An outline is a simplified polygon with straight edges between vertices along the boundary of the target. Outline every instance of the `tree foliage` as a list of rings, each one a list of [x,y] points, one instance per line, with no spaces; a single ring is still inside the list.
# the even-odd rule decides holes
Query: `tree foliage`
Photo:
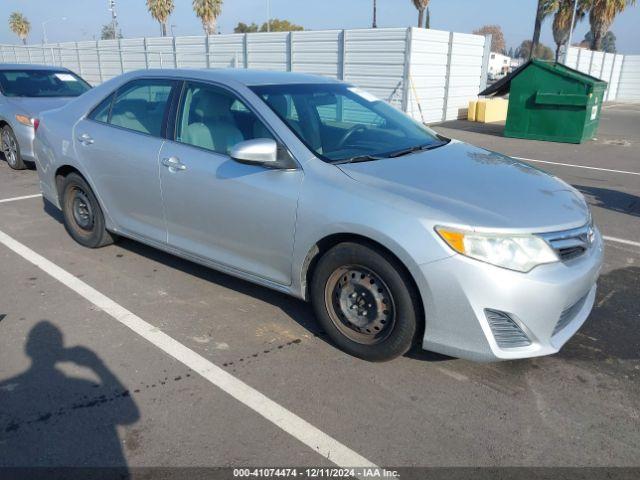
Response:
[[[304,27],[293,23],[288,20],[281,20],[276,18],[270,20],[270,24],[269,27],[265,21],[260,27],[255,23],[247,24],[240,22],[234,29],[234,33],[244,33],[267,32],[267,31],[276,32],[303,31]]]
[[[603,46],[604,38],[615,18],[619,13],[623,12],[626,8],[635,4],[635,0],[590,0],[590,5],[589,18],[592,36],[591,49],[599,51],[603,50]]]
[[[158,21],[161,25],[162,31],[162,36],[167,36],[167,23],[170,16],[174,9],[174,4],[173,0],[146,0],[148,10],[154,19]]]
[[[212,35],[216,33],[216,28],[217,18],[221,15],[223,0],[193,0],[192,4],[195,13],[201,20],[205,34]]]
[[[554,14],[552,29],[556,47],[555,57],[558,61],[561,48],[567,43],[570,33],[572,27],[571,23],[573,16],[575,2],[572,0],[550,0],[547,5],[547,11]],[[578,0],[575,21],[573,27],[586,16],[591,0]]]
[[[254,33],[259,31],[259,26],[255,23],[247,24],[243,22],[239,22],[237,26],[234,29],[234,33]]]
[[[107,40],[119,38],[123,38],[122,34],[118,32],[116,36],[116,32],[112,23],[109,23],[102,26],[100,38],[103,40]]]
[[[269,24],[269,28],[267,28],[267,23],[264,23],[261,27],[260,31],[264,32],[268,31],[275,32],[302,31],[304,28],[289,21],[284,19],[282,20],[276,18],[270,20]]]
[[[491,51],[498,53],[505,53],[506,47],[503,31],[499,25],[486,25],[472,32],[477,35],[492,35],[491,46]]]
[[[528,40],[524,40],[521,44],[515,51],[515,57],[518,58],[528,59],[531,58],[538,58],[544,60],[554,60],[554,53],[552,49],[544,44],[538,43],[532,53],[532,41]]]
[[[555,0],[538,0],[534,29],[533,39],[531,44],[535,46],[534,51],[538,44],[539,45],[540,36],[541,32],[542,24],[547,17],[552,13],[553,7]],[[528,50],[531,51],[531,48]]]
[[[20,12],[12,12],[9,18],[9,26],[12,32],[16,34],[21,40],[23,44],[26,44],[26,40],[29,34],[31,27],[31,25],[27,18]]]
[[[616,43],[617,39],[615,34],[612,31],[608,31],[604,36],[602,40],[602,51],[608,53],[617,53],[617,48]],[[590,48],[592,44],[593,40],[593,35],[590,31],[585,34],[584,40],[580,44],[581,47],[586,48]]]

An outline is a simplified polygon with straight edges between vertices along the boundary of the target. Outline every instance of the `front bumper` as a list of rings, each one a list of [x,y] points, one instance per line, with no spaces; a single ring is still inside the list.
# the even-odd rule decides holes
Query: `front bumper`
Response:
[[[596,285],[603,259],[603,243],[600,234],[596,232],[594,243],[581,257],[570,261],[538,266],[528,273],[520,273],[491,265],[457,254],[453,256],[421,267],[422,277],[418,281],[424,302],[425,320],[424,349],[452,356],[478,361],[491,361],[534,357],[556,353],[580,328],[591,312],[595,299]],[[530,340],[530,345],[511,348],[500,347],[486,315],[486,309],[506,313]],[[562,317],[561,329],[557,326]]]

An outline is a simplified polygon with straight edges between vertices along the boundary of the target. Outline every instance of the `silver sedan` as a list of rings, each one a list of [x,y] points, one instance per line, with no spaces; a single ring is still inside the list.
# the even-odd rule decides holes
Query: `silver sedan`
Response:
[[[68,69],[48,66],[15,64],[0,64],[0,128],[1,150],[9,166],[14,169],[25,169],[25,162],[34,162],[33,146],[34,134],[38,126],[40,112],[61,107],[72,98],[80,95],[91,88],[89,84]]]
[[[405,353],[415,344],[443,354],[483,361],[531,357],[555,353],[580,328],[592,309],[604,246],[582,194],[562,180],[511,158],[440,136],[369,93],[351,85],[316,76],[230,69],[226,70],[160,70],[129,73],[105,83],[63,107],[42,115],[35,143],[40,184],[45,198],[63,211],[66,230],[80,244],[96,249],[124,236],[227,273],[312,302],[319,323],[336,345],[351,354],[372,361],[385,361]]]

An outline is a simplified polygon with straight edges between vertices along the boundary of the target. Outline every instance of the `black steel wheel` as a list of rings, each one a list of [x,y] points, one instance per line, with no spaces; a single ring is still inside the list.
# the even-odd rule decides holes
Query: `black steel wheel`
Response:
[[[405,270],[395,259],[386,253],[371,246],[357,243],[342,243],[329,250],[319,260],[311,280],[311,298],[318,321],[333,341],[346,352],[369,361],[386,361],[407,353],[413,344],[421,321],[418,297],[412,282]]]
[[[98,248],[113,243],[113,237],[106,229],[104,216],[97,200],[90,187],[82,177],[75,173],[71,173],[62,180],[61,201],[65,227],[68,233],[81,245],[91,248]]]
[[[393,329],[395,321],[395,309],[393,296],[388,287],[378,274],[366,267],[359,265],[347,265],[336,269],[327,280],[325,287],[325,306],[330,317],[337,329],[344,335],[355,342],[367,345],[373,345],[383,342],[389,335]]]
[[[86,193],[79,187],[74,185],[70,189],[70,193],[69,193],[72,206],[72,210],[74,221],[77,227],[85,231],[89,232],[93,229],[95,220],[94,213],[89,199]]]

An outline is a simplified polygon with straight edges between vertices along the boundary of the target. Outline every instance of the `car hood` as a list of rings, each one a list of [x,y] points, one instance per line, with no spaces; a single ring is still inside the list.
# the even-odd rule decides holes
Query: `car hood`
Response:
[[[476,228],[547,232],[579,227],[588,222],[590,214],[584,198],[577,190],[561,180],[543,171],[503,155],[453,140],[445,146],[432,150],[396,158],[339,165],[342,171],[356,181],[418,203],[422,209],[426,209],[425,217],[432,221]]]
[[[9,97],[8,100],[12,105],[25,114],[32,117],[37,117],[38,114],[44,111],[58,108],[63,106],[75,97]]]

